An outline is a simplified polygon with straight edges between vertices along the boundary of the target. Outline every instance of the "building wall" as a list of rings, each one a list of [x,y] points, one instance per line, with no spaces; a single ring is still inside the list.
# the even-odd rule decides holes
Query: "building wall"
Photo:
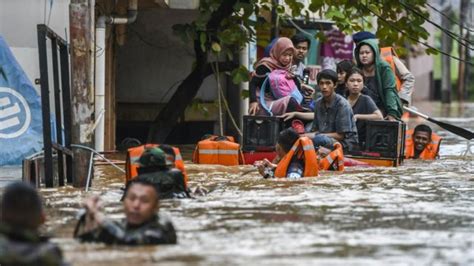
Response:
[[[173,24],[190,22],[194,19],[197,13],[191,10],[161,9],[150,9],[148,10],[140,11],[136,22],[128,26],[125,45],[118,48],[116,90],[118,103],[162,103],[167,102],[174,92],[179,82],[191,72],[194,60],[194,52],[191,44],[185,45],[181,39],[172,32]],[[208,102],[217,98],[217,88],[213,75],[206,79],[196,97]]]
[[[60,0],[52,1],[52,8],[49,0],[0,0],[0,33],[5,39],[10,46],[13,53],[20,64],[33,84],[35,79],[39,78],[39,63],[37,45],[37,35],[36,24],[47,24],[60,36],[64,39],[68,40],[69,24],[69,6],[70,0]],[[39,92],[39,84],[34,86]]]
[[[416,58],[410,58],[410,70],[415,77],[415,88],[412,97],[414,101],[424,101],[430,99],[431,82],[431,74],[433,70],[433,60],[432,56],[423,55]]]
[[[409,61],[409,66],[410,70],[415,77],[415,88],[412,97],[413,101],[423,101],[430,100],[430,95],[432,95],[431,89],[432,87],[432,75],[434,64],[433,56],[422,53],[415,57],[411,57]],[[428,32],[434,32],[434,26],[428,23],[425,23],[425,27]],[[431,34],[427,41],[430,45],[434,46],[434,34]],[[426,48],[420,44],[417,46],[417,50],[422,50]]]

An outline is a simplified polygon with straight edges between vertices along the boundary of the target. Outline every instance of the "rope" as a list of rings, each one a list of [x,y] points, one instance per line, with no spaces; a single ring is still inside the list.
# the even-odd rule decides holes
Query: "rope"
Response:
[[[90,157],[90,159],[88,169],[88,173],[86,183],[85,191],[88,192],[92,175],[92,168],[94,155],[97,155],[113,166],[119,170],[123,173],[125,173],[125,170],[124,170],[105,157],[95,150],[89,147],[83,145],[75,144],[71,144],[71,147],[83,149],[87,150],[91,152]]]
[[[237,124],[234,118],[231,113],[230,109],[228,105],[228,103],[224,96],[223,90],[221,88],[220,93],[222,94],[224,105],[233,125],[237,131],[240,136],[243,137],[243,134]]]
[[[120,171],[124,173],[125,173],[125,170],[124,170],[98,152],[95,150],[89,147],[83,145],[75,144],[71,144],[71,147],[84,149],[89,151],[100,157],[113,166]]]
[[[221,91],[220,80],[220,76],[218,64],[216,59],[216,70],[215,72],[213,67],[214,75],[215,75],[218,88],[218,100],[219,118],[219,125],[220,135],[222,136],[224,135],[223,122],[222,102],[222,98],[223,98],[220,92]],[[211,65],[212,67],[212,64]]]
[[[216,77],[216,81],[218,86],[219,107],[220,123],[222,123],[222,121],[221,104],[220,106],[221,100],[224,104],[224,106],[231,121],[234,127],[240,136],[243,137],[243,133],[242,132],[238,126],[230,110],[228,103],[226,99],[220,82],[219,75],[219,67],[217,59],[218,56],[216,56],[215,67],[214,64],[211,64],[211,67]],[[220,124],[221,130],[221,135],[223,135],[223,128],[222,124]]]

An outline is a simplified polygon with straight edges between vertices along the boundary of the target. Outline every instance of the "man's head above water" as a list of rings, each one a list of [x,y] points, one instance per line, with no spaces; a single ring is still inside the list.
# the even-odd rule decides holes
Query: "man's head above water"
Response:
[[[415,149],[416,150],[420,152],[424,150],[426,147],[431,141],[431,137],[432,131],[430,127],[426,125],[422,124],[421,124],[417,126],[416,126],[414,130],[413,138]]]
[[[3,193],[0,206],[0,222],[16,228],[36,230],[44,221],[44,215],[41,198],[34,187],[22,182],[15,182],[6,187]]]
[[[123,202],[124,210],[128,225],[139,225],[144,223],[152,219],[154,215],[156,215],[159,209],[159,193],[157,187],[152,183],[148,181],[141,179],[140,177],[130,182],[127,187],[125,192],[125,196]]]
[[[287,153],[288,153],[294,144],[298,139],[299,138],[299,134],[292,128],[288,128],[283,130],[279,133],[276,146],[276,151],[280,158],[281,158]]]

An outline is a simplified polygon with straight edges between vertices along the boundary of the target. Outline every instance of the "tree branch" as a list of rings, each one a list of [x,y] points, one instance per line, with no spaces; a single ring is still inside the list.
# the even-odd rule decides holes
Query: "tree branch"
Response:
[[[201,68],[205,67],[204,66],[207,62],[207,53],[203,51],[202,51],[200,42],[198,39],[194,41],[194,49],[196,61],[196,66],[194,66],[198,69]]]
[[[232,61],[227,61],[225,62],[218,62],[218,68],[221,73],[226,71],[230,71],[235,69],[235,68],[239,67],[239,63]],[[202,74],[203,72],[204,77],[206,77],[214,73],[213,68],[214,67],[215,67],[216,62],[210,62],[205,65]]]
[[[211,17],[206,26],[207,30],[215,30],[219,27],[221,22],[227,17],[231,15],[234,11],[234,5],[239,1],[237,0],[224,0],[226,1],[222,1],[222,2],[218,9],[211,14]]]

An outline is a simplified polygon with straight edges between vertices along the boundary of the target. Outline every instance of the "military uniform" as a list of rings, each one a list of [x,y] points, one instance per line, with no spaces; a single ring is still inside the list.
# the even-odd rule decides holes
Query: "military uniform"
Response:
[[[139,159],[140,165],[138,169],[139,175],[135,178],[145,180],[154,184],[158,189],[160,199],[173,198],[186,198],[190,197],[185,185],[184,176],[180,170],[174,168],[170,168],[172,164],[168,159],[165,153],[161,149],[154,147],[156,148],[147,149]]]
[[[171,222],[167,219],[155,215],[150,222],[134,227],[128,225],[125,219],[118,221],[106,220],[97,228],[91,231],[79,235],[78,238],[83,241],[88,242],[102,242],[108,244],[131,245],[138,245],[171,244],[176,244],[177,240],[175,230]]]
[[[154,184],[158,188],[159,194],[160,199],[175,198],[188,198],[189,194],[186,190],[184,182],[184,177],[181,171],[174,169],[170,170],[161,170],[145,173],[141,173],[136,177]]]
[[[63,261],[62,253],[59,247],[53,243],[50,243],[47,238],[39,236],[37,232],[29,230],[17,230],[5,224],[0,224],[0,265],[4,266],[7,265],[43,265],[47,266],[52,265],[66,265]]]

